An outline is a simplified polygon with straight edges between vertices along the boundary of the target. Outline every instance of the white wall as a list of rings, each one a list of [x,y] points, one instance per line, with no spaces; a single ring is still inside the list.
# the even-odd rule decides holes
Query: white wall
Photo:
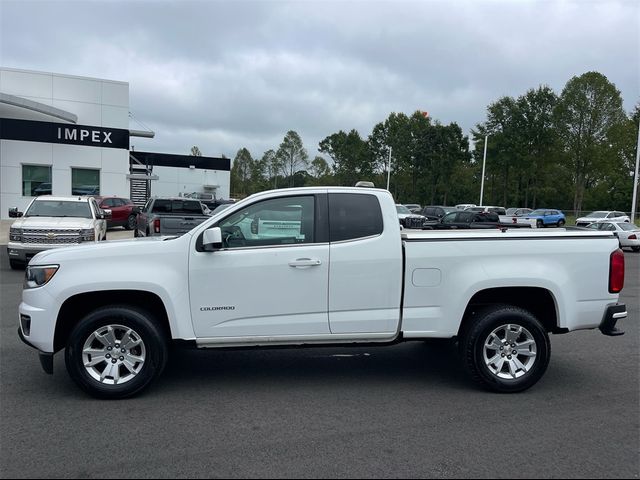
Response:
[[[177,196],[182,193],[202,192],[215,193],[216,197],[220,199],[228,199],[230,194],[230,172],[226,171],[202,169],[194,169],[173,167],[153,166],[153,174],[158,176],[160,179],[151,182],[151,195],[156,196]],[[210,188],[217,185],[216,189]]]
[[[22,196],[22,164],[52,165],[52,193],[56,195],[71,195],[71,167],[100,169],[100,190],[102,194],[129,196],[129,184],[126,176],[129,172],[129,150],[86,146],[5,140],[0,140],[0,218],[8,219],[8,208],[16,206],[23,210],[33,198]],[[62,109],[78,116],[77,124],[113,128],[129,129],[129,83],[38,72],[0,68],[0,92],[25,98]],[[9,118],[20,118],[21,112],[14,108],[0,110],[0,115]],[[58,123],[67,123],[52,116],[41,120]],[[34,118],[25,112],[24,119]]]

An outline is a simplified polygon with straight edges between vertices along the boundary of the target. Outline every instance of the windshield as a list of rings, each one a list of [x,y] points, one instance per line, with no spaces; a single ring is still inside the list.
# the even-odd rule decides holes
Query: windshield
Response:
[[[638,227],[634,224],[632,224],[624,222],[625,223],[617,223],[617,224],[622,230],[627,231],[631,231],[638,230]]]
[[[88,202],[65,201],[53,200],[35,200],[25,214],[24,217],[67,217],[88,218],[92,218],[92,214]]]
[[[409,209],[402,205],[396,205],[396,207],[397,213],[402,214],[411,214],[411,212]]]
[[[460,210],[455,207],[442,207],[446,214],[453,212],[458,212],[456,211]]]
[[[222,204],[218,206],[212,211],[212,214],[215,214],[229,207],[234,204]]]
[[[595,211],[585,216],[588,218],[606,218],[608,212],[604,211]]]

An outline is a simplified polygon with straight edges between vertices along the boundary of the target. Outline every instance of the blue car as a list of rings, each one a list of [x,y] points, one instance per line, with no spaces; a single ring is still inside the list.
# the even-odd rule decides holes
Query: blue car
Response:
[[[558,210],[552,209],[537,209],[532,212],[525,217],[528,219],[535,219],[537,227],[540,228],[548,226],[553,226],[562,227],[565,225],[566,221],[564,213]]]

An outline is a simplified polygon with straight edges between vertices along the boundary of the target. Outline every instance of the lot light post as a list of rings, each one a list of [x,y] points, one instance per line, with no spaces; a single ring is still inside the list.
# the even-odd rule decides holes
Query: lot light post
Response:
[[[389,190],[390,184],[390,176],[391,162],[392,148],[393,147],[389,146],[388,169],[387,182],[387,188],[385,189]]]
[[[633,223],[635,223],[636,208],[637,200],[638,176],[639,172],[640,154],[640,123],[639,121],[638,133],[638,137],[636,149],[636,160],[635,167],[634,182],[632,198],[631,221]]]
[[[479,205],[482,206],[483,204],[483,197],[484,185],[485,171],[486,161],[487,151],[488,135],[486,135],[485,138],[484,148],[483,163],[482,171],[481,184],[480,201]]]

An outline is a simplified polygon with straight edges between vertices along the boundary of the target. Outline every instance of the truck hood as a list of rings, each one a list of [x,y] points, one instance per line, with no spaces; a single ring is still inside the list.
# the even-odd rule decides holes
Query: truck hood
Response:
[[[119,260],[135,261],[135,257],[162,250],[166,244],[184,240],[189,243],[190,235],[186,234],[181,237],[162,236],[138,238],[129,240],[116,240],[52,249],[41,252],[34,256],[29,263],[33,265],[40,264],[61,264],[69,261],[78,262],[85,262],[89,267],[91,260],[98,258],[107,258],[115,263]]]
[[[22,217],[14,222],[11,227],[15,228],[36,229],[49,229],[53,230],[60,229],[89,229],[94,228],[94,220],[89,218],[67,217]]]

